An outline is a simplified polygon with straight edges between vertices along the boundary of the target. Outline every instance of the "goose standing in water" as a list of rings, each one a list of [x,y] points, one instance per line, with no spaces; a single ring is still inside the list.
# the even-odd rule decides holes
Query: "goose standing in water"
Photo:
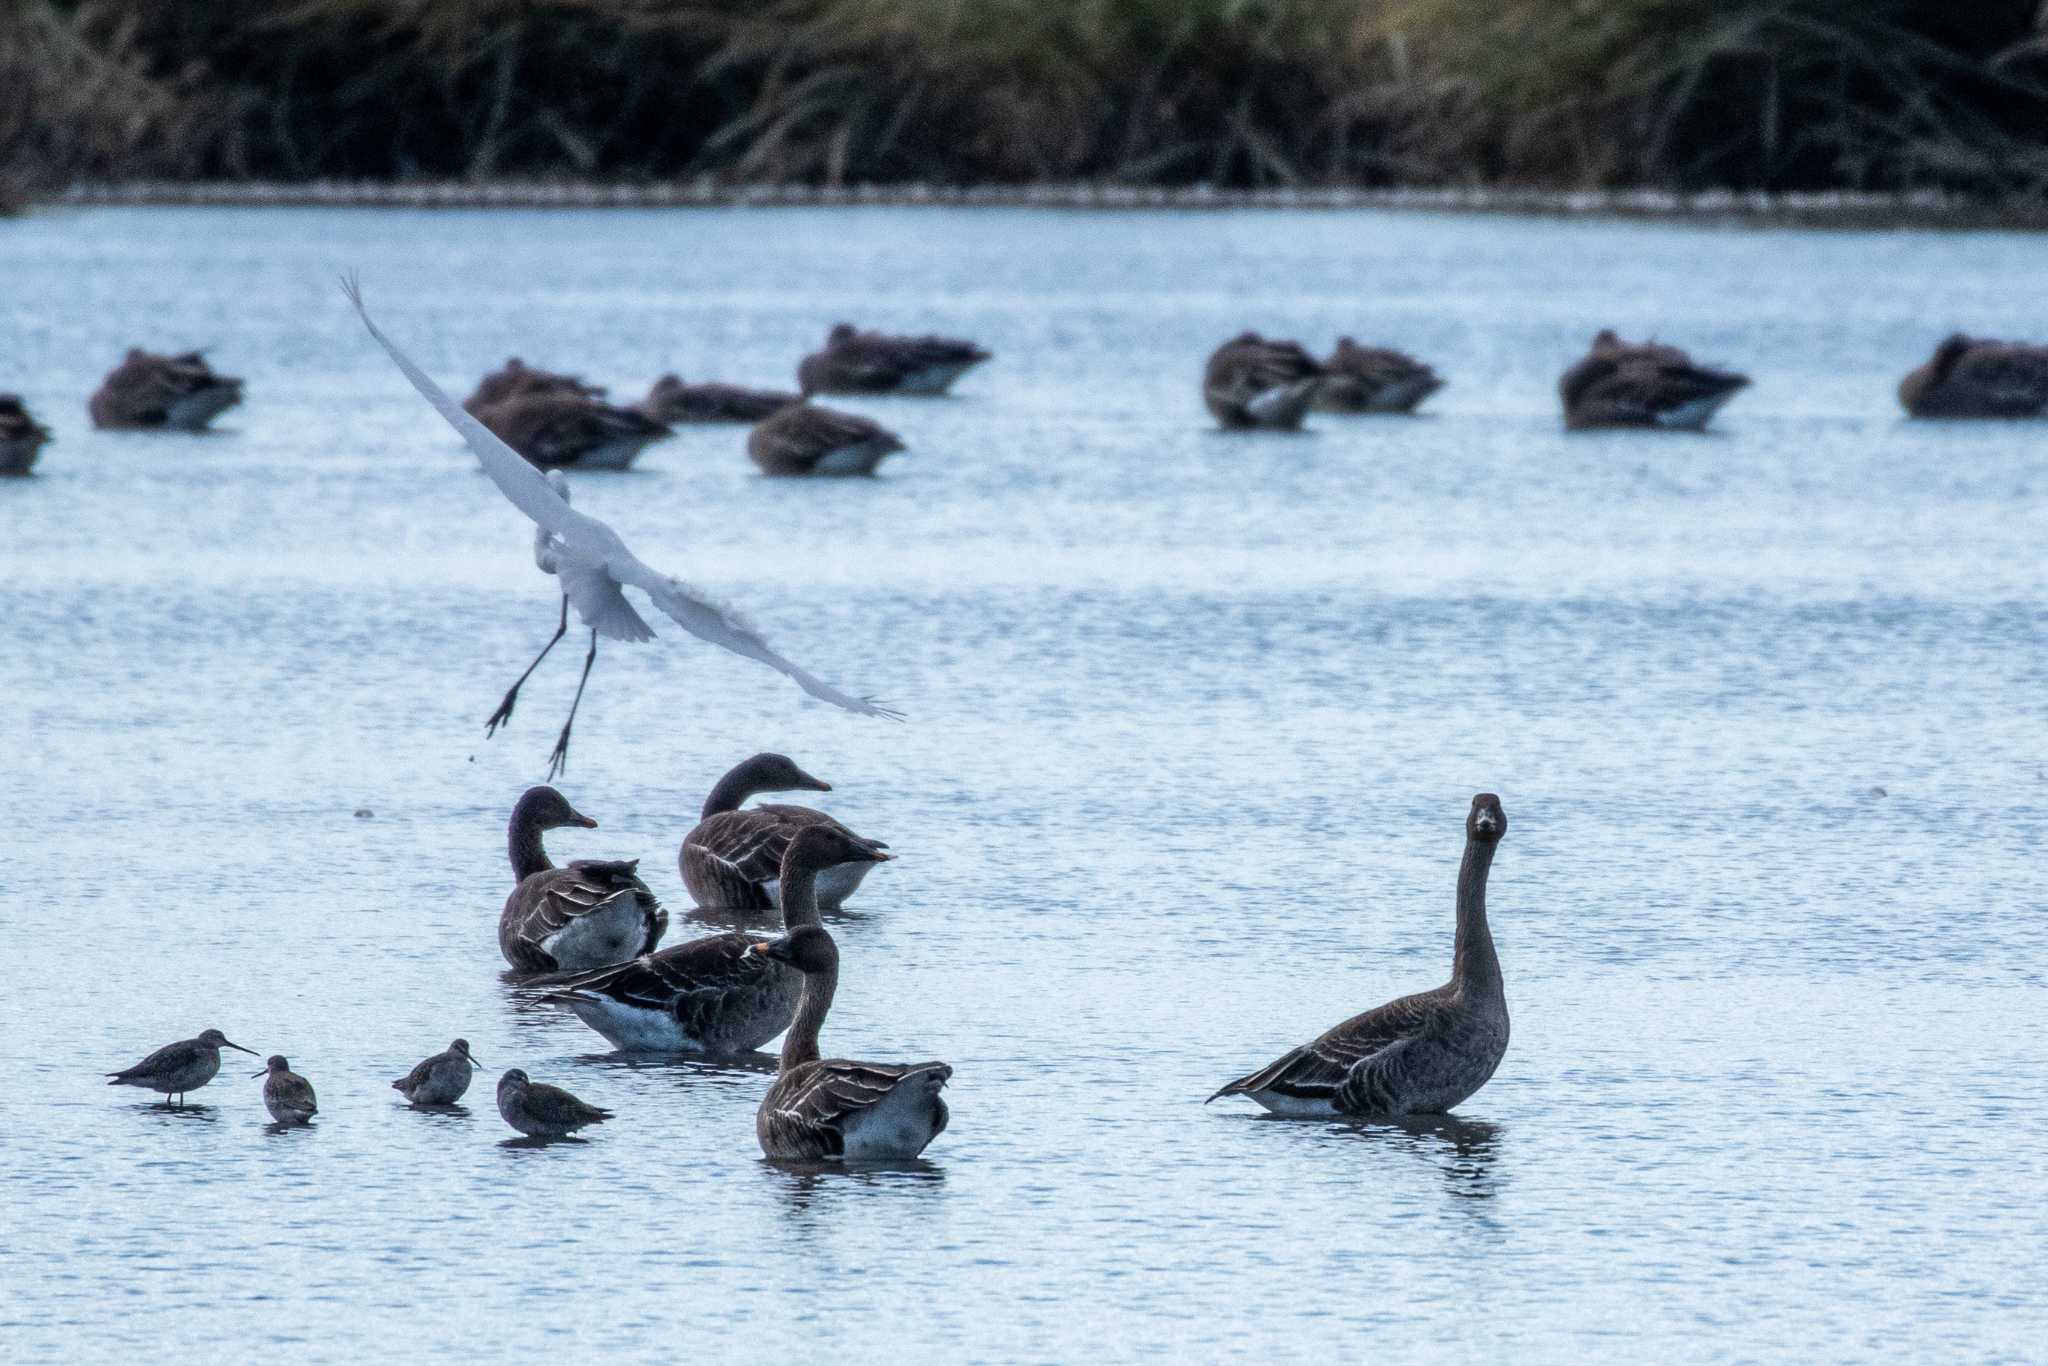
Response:
[[[154,1051],[138,1064],[121,1071],[107,1074],[110,1085],[134,1086],[164,1093],[168,1104],[174,1095],[180,1104],[189,1090],[204,1086],[217,1075],[220,1065],[220,1050],[225,1047],[258,1056],[254,1051],[232,1043],[218,1029],[209,1029],[192,1039],[172,1043]]]
[[[728,910],[764,910],[780,907],[780,868],[792,840],[804,829],[823,825],[852,837],[853,833],[829,815],[812,808],[776,803],[741,809],[744,802],[761,793],[797,790],[831,792],[831,785],[808,774],[785,755],[761,752],[737,765],[719,780],[705,800],[698,825],[685,837],[678,856],[683,882],[698,907]],[[836,910],[857,887],[875,864],[866,858],[824,869],[814,884],[819,906]],[[863,845],[888,846],[854,837]]]
[[[1751,381],[1743,374],[1695,364],[1682,349],[1658,342],[1632,343],[1622,342],[1611,329],[1603,329],[1595,338],[1586,356],[1566,370],[1559,383],[1567,430],[1640,427],[1702,432],[1719,408]]]
[[[582,1127],[602,1123],[614,1116],[613,1112],[584,1102],[564,1089],[532,1081],[523,1069],[510,1069],[502,1075],[496,1090],[497,1105],[502,1118],[513,1128],[529,1138],[557,1139],[569,1136]]]
[[[638,860],[577,860],[560,869],[553,865],[543,847],[543,831],[567,827],[595,829],[598,822],[577,812],[553,786],[537,786],[526,791],[515,805],[508,825],[508,849],[516,884],[501,913],[498,939],[505,961],[522,974],[602,968],[652,952],[668,927],[668,915],[636,872]]]
[[[646,446],[673,436],[671,428],[642,412],[563,390],[521,393],[474,408],[474,416],[516,452],[539,468],[618,471],[629,468]]]
[[[686,383],[674,373],[661,376],[637,406],[649,419],[668,424],[690,424],[735,422],[756,423],[801,400],[800,394],[754,389],[714,382]]]
[[[619,1049],[729,1055],[756,1050],[787,1028],[795,1016],[803,985],[799,972],[750,952],[755,937],[731,932],[710,935],[595,972],[556,975],[525,984],[550,991],[546,998],[561,1004]],[[852,861],[884,862],[892,856],[839,826],[814,825],[800,832],[784,852],[780,871],[785,929],[820,925],[815,883],[822,871]]]
[[[166,356],[132,348],[89,400],[89,410],[95,426],[107,429],[172,429],[193,432],[203,430],[217,415],[241,402],[242,379],[216,374],[199,351]]]
[[[844,476],[871,476],[884,458],[905,449],[903,442],[892,432],[867,417],[802,401],[782,408],[755,426],[748,436],[747,453],[765,475],[785,477],[811,475]]]
[[[589,384],[579,377],[528,366],[519,357],[510,357],[500,369],[485,375],[463,403],[464,408],[474,414],[480,409],[523,395],[542,393],[554,393],[593,399],[603,399],[606,394],[605,386]]]
[[[824,347],[801,360],[797,373],[800,387],[806,396],[816,393],[935,396],[945,394],[961,374],[991,358],[991,353],[969,341],[935,336],[898,336],[859,330],[844,321],[831,327]]]
[[[391,1083],[411,1104],[422,1106],[454,1105],[466,1093],[477,1065],[466,1039],[457,1038],[442,1052],[422,1060],[406,1076]]]
[[[1484,792],[1473,797],[1458,884],[1456,934],[1452,975],[1445,986],[1387,1003],[1348,1020],[1256,1072],[1228,1083],[1208,1099],[1243,1094],[1275,1114],[1294,1117],[1342,1115],[1388,1116],[1445,1113],[1477,1091],[1492,1075],[1508,1047],[1509,1022],[1501,970],[1486,918],[1485,893],[1489,868],[1507,822],[1497,796]]]
[[[949,1112],[939,1093],[953,1074],[949,1064],[937,1061],[908,1064],[885,1064],[821,1058],[817,1039],[836,992],[839,958],[834,939],[822,926],[804,926],[772,942],[754,944],[752,952],[795,969],[803,975],[801,1002],[784,1042],[776,1077],[757,1111],[757,1136],[764,1153],[772,1159],[803,1161],[902,1161],[915,1158],[948,1126]]]
[[[1443,386],[1444,382],[1430,366],[1398,350],[1376,347],[1361,347],[1349,336],[1340,338],[1335,351],[1324,366],[1324,377],[1316,392],[1313,406],[1320,411],[1360,414],[1411,414],[1420,403]]]
[[[1323,367],[1297,342],[1267,340],[1255,332],[1247,331],[1220,346],[1206,362],[1202,388],[1205,405],[1223,428],[1235,430],[1253,429],[1298,430],[1323,381]]]
[[[2048,413],[2048,347],[1971,338],[1958,332],[1941,341],[1930,360],[1909,373],[1899,384],[1899,399],[1909,416],[1916,418],[2034,418]]]
[[[51,439],[50,431],[35,421],[17,395],[0,393],[0,475],[26,475],[34,464],[41,447]]]
[[[319,1109],[312,1085],[303,1077],[291,1071],[288,1061],[283,1055],[274,1055],[267,1059],[266,1070],[251,1075],[265,1077],[262,1095],[265,1107],[278,1125],[304,1125],[312,1119]]]

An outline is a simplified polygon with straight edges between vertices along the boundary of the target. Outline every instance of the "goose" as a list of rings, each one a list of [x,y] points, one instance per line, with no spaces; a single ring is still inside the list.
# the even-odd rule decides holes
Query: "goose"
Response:
[[[822,825],[852,836],[852,832],[826,813],[806,807],[770,803],[742,810],[742,804],[760,793],[796,790],[831,792],[831,785],[806,773],[784,754],[759,753],[735,766],[720,779],[705,800],[698,825],[687,834],[679,852],[679,867],[684,884],[698,907],[727,910],[766,910],[780,907],[780,867],[793,838],[804,829]],[[821,908],[836,909],[855,891],[874,864],[865,858],[821,870],[814,891]]]
[[[579,860],[559,869],[548,859],[542,840],[543,831],[567,827],[595,829],[598,822],[577,812],[556,788],[538,785],[526,791],[514,806],[508,825],[508,849],[516,884],[499,917],[499,943],[505,960],[520,973],[538,973],[591,969],[621,963],[653,950],[668,927],[668,915],[636,872],[638,860]]]
[[[798,972],[749,952],[755,938],[736,931],[699,938],[610,968],[538,979],[524,985],[548,991],[545,998],[564,1006],[618,1049],[729,1055],[756,1050],[791,1025],[803,984]],[[823,870],[854,860],[887,861],[891,855],[838,826],[814,825],[800,832],[784,852],[780,871],[785,929],[820,924],[815,882]]]
[[[906,448],[896,435],[869,418],[804,401],[784,407],[756,425],[748,435],[747,454],[765,474],[773,476],[829,475],[851,476],[872,475],[883,459]]]
[[[482,408],[519,396],[540,393],[557,393],[592,399],[603,399],[606,394],[605,386],[589,384],[579,377],[528,366],[519,357],[510,357],[501,368],[485,375],[461,405],[474,415]]]
[[[138,1064],[118,1072],[108,1073],[109,1085],[134,1086],[164,1093],[167,1104],[174,1095],[180,1104],[189,1090],[204,1086],[217,1075],[220,1065],[220,1050],[225,1047],[258,1056],[255,1052],[230,1041],[218,1029],[207,1029],[194,1038],[168,1044],[152,1052]]]
[[[833,937],[821,926],[802,926],[773,941],[754,944],[751,953],[785,965],[802,974],[801,1004],[785,1038],[776,1077],[757,1110],[756,1131],[762,1150],[770,1159],[804,1161],[902,1161],[916,1158],[947,1126],[950,1114],[940,1094],[953,1072],[945,1062],[886,1064],[821,1058],[817,1038],[836,991],[839,957]]]
[[[1899,399],[1906,412],[1913,418],[2036,418],[2048,411],[2048,347],[1973,338],[1957,333],[1941,341],[1930,360],[1909,373],[1898,386]]]
[[[1297,342],[1268,340],[1249,330],[1221,345],[1208,359],[1203,376],[1203,398],[1211,413],[1223,428],[1237,430],[1256,428],[1291,430],[1299,428],[1321,385],[1323,368]]]
[[[1324,378],[1317,390],[1313,405],[1317,410],[1343,413],[1408,414],[1445,383],[1430,366],[1398,350],[1376,347],[1361,347],[1349,336],[1341,338],[1324,368]]]
[[[474,416],[495,435],[537,468],[617,471],[629,468],[645,447],[673,435],[671,428],[641,412],[561,389],[519,393],[475,408]]]
[[[656,421],[671,424],[737,422],[756,423],[801,400],[801,395],[781,391],[761,390],[714,382],[686,383],[674,373],[661,376],[637,406],[644,415]]]
[[[390,1083],[412,1104],[423,1106],[451,1105],[459,1101],[468,1089],[477,1063],[466,1040],[458,1037],[442,1052],[422,1060],[406,1076]]]
[[[242,379],[216,374],[199,351],[163,356],[131,347],[121,364],[108,374],[88,403],[94,426],[107,429],[172,429],[195,432],[204,429],[217,415],[241,402]]]
[[[817,393],[935,396],[945,394],[961,374],[991,358],[991,353],[969,341],[935,336],[899,336],[860,330],[843,321],[831,327],[824,347],[802,359],[796,375],[805,396]]]
[[[554,1139],[565,1137],[586,1126],[602,1123],[614,1116],[613,1112],[584,1102],[565,1090],[548,1084],[533,1082],[524,1070],[514,1068],[502,1074],[496,1089],[496,1099],[499,1112],[508,1125],[529,1138]]]
[[[1485,894],[1488,871],[1507,819],[1496,795],[1476,794],[1466,824],[1467,838],[1458,880],[1456,936],[1452,975],[1447,985],[1401,998],[1354,1017],[1255,1072],[1228,1083],[1208,1098],[1244,1094],[1274,1114],[1293,1117],[1344,1115],[1389,1116],[1445,1113],[1476,1092],[1491,1076],[1505,1053],[1510,1031],[1501,972],[1486,917]]]
[[[1750,382],[1744,374],[1696,365],[1682,349],[1658,342],[1632,343],[1622,342],[1611,329],[1603,329],[1595,338],[1586,356],[1566,370],[1559,383],[1567,430],[1625,427],[1702,431],[1719,408]]]
[[[251,1075],[265,1078],[262,1094],[264,1105],[278,1125],[305,1125],[317,1114],[318,1107],[314,1089],[305,1078],[291,1071],[288,1061],[284,1055],[273,1055],[267,1059],[266,1069]]]
[[[17,395],[0,392],[0,475],[26,475],[34,464],[41,447],[51,439],[50,431],[35,421]]]

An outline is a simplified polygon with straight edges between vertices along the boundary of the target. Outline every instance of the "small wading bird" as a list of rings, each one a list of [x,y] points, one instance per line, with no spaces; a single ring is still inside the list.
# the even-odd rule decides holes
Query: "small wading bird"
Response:
[[[513,505],[536,523],[535,558],[539,568],[560,580],[563,601],[557,632],[511,688],[487,723],[487,735],[511,717],[519,689],[566,631],[570,603],[591,631],[591,642],[574,702],[550,758],[548,776],[551,780],[563,766],[576,713],[594,661],[600,636],[631,642],[650,640],[655,634],[621,591],[626,585],[642,590],[659,609],[697,637],[778,670],[815,698],[860,714],[901,720],[900,714],[868,698],[852,696],[826,683],[775,652],[755,630],[690,587],[638,560],[609,525],[569,507],[564,481],[543,475],[456,403],[379,330],[367,313],[357,282],[351,276],[342,285],[366,328],[417,390],[454,427],[478,457],[486,473]]]

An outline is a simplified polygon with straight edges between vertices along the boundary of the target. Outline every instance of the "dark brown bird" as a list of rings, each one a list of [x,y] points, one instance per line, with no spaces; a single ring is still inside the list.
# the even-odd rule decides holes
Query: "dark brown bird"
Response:
[[[1225,429],[1262,429],[1297,430],[1317,395],[1323,378],[1323,367],[1297,342],[1268,340],[1249,330],[1221,345],[1207,360],[1201,393],[1210,412]]]
[[[968,341],[935,336],[899,336],[860,330],[845,322],[833,325],[823,348],[805,357],[798,366],[799,385],[806,396],[816,393],[935,396],[946,393],[961,374],[991,358],[991,353]]]
[[[555,393],[602,400],[607,392],[604,386],[590,384],[578,377],[526,365],[519,357],[511,357],[497,370],[485,375],[461,406],[475,415],[481,407],[493,405],[515,397],[540,393]]]
[[[166,429],[196,432],[204,429],[216,416],[241,401],[242,379],[216,374],[199,351],[163,356],[135,348],[110,372],[88,402],[95,426],[108,429]]]
[[[744,802],[761,793],[797,790],[831,792],[831,785],[808,774],[785,755],[760,752],[725,773],[704,801],[699,822],[684,839],[678,859],[683,882],[699,907],[730,910],[760,910],[780,907],[780,867],[791,842],[805,829],[821,825],[878,849],[887,845],[859,838],[828,814],[809,807],[770,803],[743,809]],[[837,908],[856,890],[874,863],[863,858],[822,869],[815,883],[817,902],[827,909]]]
[[[786,406],[754,427],[747,440],[748,455],[764,473],[773,476],[870,476],[884,458],[905,448],[899,437],[866,417],[805,402]]]
[[[36,461],[40,448],[51,439],[51,432],[33,419],[18,396],[13,394],[0,394],[0,476],[23,475],[28,473]]]
[[[1974,338],[1957,333],[1941,341],[1930,360],[1909,373],[1899,384],[1899,400],[1909,415],[1916,418],[2032,418],[2048,413],[2048,347]]]
[[[1601,428],[1654,428],[1702,432],[1719,408],[1751,381],[1744,374],[1697,365],[1682,349],[1658,342],[1630,343],[1621,341],[1611,329],[1603,329],[1595,338],[1586,356],[1566,370],[1558,385],[1568,431]]]
[[[1359,346],[1351,337],[1342,337],[1324,368],[1324,376],[1313,401],[1316,410],[1343,413],[1394,414],[1411,413],[1420,403],[1443,386],[1444,382],[1428,365],[1403,352],[1387,348]]]
[[[508,849],[516,883],[501,912],[499,938],[502,955],[515,970],[526,973],[584,970],[618,964],[655,950],[670,920],[646,884],[637,877],[637,860],[578,860],[559,868],[552,864],[543,846],[543,831],[565,827],[596,828],[598,822],[576,811],[556,788],[538,785],[526,791],[513,808],[508,827]]]
[[[703,423],[758,422],[801,400],[801,395],[781,391],[761,390],[714,382],[686,383],[678,376],[670,373],[657,380],[637,407],[643,414],[657,421],[674,425]]]
[[[585,1103],[564,1089],[532,1081],[523,1069],[510,1069],[502,1075],[496,1090],[497,1105],[501,1115],[511,1127],[529,1138],[558,1139],[572,1134],[578,1129],[603,1122],[615,1116],[611,1111]]]
[[[673,435],[670,428],[639,411],[564,390],[541,390],[522,393],[480,407],[473,413],[481,423],[532,464],[544,469],[621,470],[628,468],[646,446]]]

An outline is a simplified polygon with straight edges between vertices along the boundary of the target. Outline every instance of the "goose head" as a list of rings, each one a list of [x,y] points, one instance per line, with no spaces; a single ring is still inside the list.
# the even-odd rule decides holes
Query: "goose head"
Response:
[[[528,789],[519,800],[513,812],[515,823],[543,830],[570,827],[594,829],[599,825],[596,821],[576,811],[559,791],[550,786],[543,785]]]
[[[806,975],[826,972],[836,967],[838,960],[836,945],[831,935],[821,927],[806,926],[771,941],[758,942],[750,946],[749,952],[785,964]]]
[[[801,874],[814,874],[825,869],[851,863],[888,861],[893,857],[882,845],[832,825],[812,825],[800,831],[785,850],[781,865],[781,878],[786,885]]]
[[[1507,818],[1498,797],[1492,793],[1481,793],[1474,796],[1467,823],[1468,837],[1475,841],[1491,844],[1503,837],[1507,827]]]
[[[753,792],[804,790],[827,792],[832,790],[830,784],[807,773],[786,755],[772,752],[761,752],[744,761],[739,767],[742,779]]]

